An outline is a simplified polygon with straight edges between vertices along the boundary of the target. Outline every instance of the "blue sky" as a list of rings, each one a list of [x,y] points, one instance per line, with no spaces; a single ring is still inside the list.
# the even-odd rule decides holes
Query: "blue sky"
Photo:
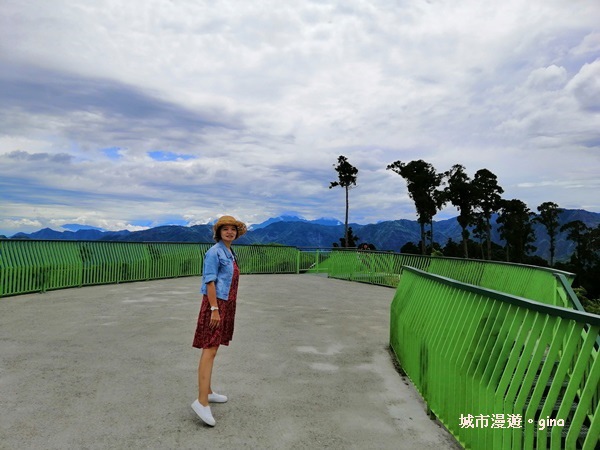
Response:
[[[0,235],[77,223],[112,230],[137,230],[164,223],[203,224],[222,214],[232,214],[251,224],[292,210],[309,219],[344,216],[344,190],[327,188],[336,177],[333,165],[341,154],[359,169],[357,187],[350,192],[350,221],[361,223],[416,217],[402,177],[384,169],[391,162],[424,159],[441,172],[462,163],[470,175],[485,167],[497,175],[506,197],[524,200],[532,210],[547,200],[565,207],[600,211],[600,2],[585,0],[507,0],[501,3],[475,0],[371,1],[354,0],[289,2],[271,1],[139,1],[3,0],[0,20]],[[455,209],[447,206],[435,219],[456,216]]]

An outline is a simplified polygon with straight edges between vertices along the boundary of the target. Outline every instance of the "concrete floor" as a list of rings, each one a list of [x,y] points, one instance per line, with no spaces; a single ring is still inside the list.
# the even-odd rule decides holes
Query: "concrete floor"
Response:
[[[190,407],[197,394],[197,364],[200,351],[191,347],[200,301],[198,277],[80,288],[0,298],[0,449],[238,449],[461,449],[449,433],[426,415],[424,404],[408,380],[399,375],[388,352],[389,328],[389,306],[394,294],[394,289],[330,279],[314,275],[243,275],[240,281],[235,333],[230,346],[219,349],[213,375],[213,389],[229,396],[229,402],[212,406],[217,424],[213,429],[202,424]]]

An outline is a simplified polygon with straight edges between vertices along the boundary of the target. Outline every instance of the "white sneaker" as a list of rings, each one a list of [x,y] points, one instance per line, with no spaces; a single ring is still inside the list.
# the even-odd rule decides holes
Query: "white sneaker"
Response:
[[[215,426],[216,422],[212,415],[210,407],[201,405],[197,399],[190,405],[194,411],[199,417],[205,423],[210,426]]]
[[[228,401],[228,397],[224,395],[222,395],[214,392],[208,395],[208,401],[214,403],[224,403]]]

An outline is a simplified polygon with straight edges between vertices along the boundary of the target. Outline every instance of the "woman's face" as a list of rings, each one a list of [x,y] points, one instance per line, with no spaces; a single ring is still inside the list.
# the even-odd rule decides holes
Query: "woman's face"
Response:
[[[225,225],[220,228],[220,234],[221,240],[227,242],[231,242],[236,239],[237,235],[237,228],[233,225]]]

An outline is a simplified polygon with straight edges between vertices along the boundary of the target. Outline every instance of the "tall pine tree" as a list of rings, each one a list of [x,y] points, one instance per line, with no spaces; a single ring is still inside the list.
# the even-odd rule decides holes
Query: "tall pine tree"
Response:
[[[338,174],[338,180],[331,182],[329,187],[330,189],[334,187],[339,186],[345,189],[345,201],[346,199],[345,216],[344,241],[343,241],[345,247],[348,247],[350,242],[348,232],[349,210],[349,191],[352,186],[356,186],[358,169],[349,163],[346,157],[341,154],[338,158],[338,162],[337,166],[334,164],[335,169]]]

